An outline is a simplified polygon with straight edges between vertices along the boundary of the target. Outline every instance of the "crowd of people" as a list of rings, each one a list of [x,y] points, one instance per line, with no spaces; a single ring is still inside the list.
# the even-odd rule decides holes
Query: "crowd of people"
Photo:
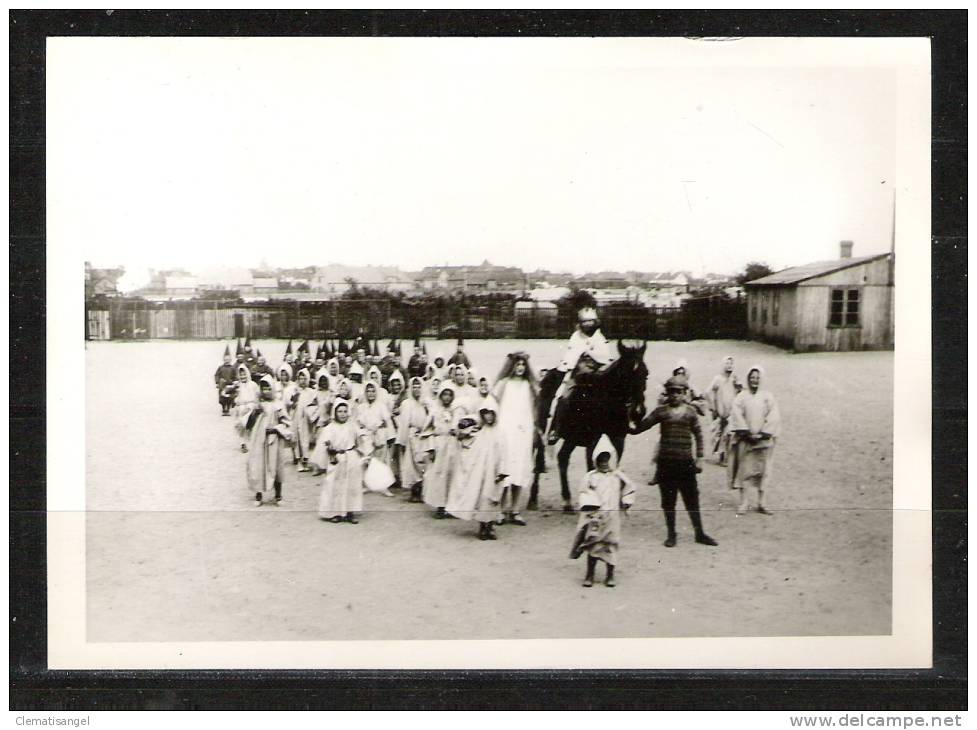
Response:
[[[352,343],[288,346],[282,364],[273,370],[259,351],[240,341],[233,360],[228,346],[215,377],[222,414],[233,418],[241,451],[247,454],[247,483],[256,505],[281,503],[284,471],[290,463],[301,473],[310,472],[323,478],[318,514],[324,521],[357,523],[365,490],[392,496],[394,487],[407,489],[410,501],[428,503],[437,518],[455,517],[478,522],[480,539],[495,540],[494,524],[526,525],[522,514],[534,474],[534,440],[537,436],[535,404],[539,384],[526,353],[510,353],[497,377],[491,380],[472,369],[461,339],[451,357],[428,360],[425,346],[416,340],[413,354],[403,366],[400,345],[393,340],[381,356],[378,342],[360,338]]]
[[[402,489],[409,501],[427,503],[436,519],[457,518],[477,523],[479,540],[496,540],[496,525],[527,525],[523,515],[537,466],[535,450],[559,438],[561,406],[572,389],[578,364],[597,370],[611,361],[611,349],[598,328],[595,311],[582,308],[578,326],[557,369],[565,373],[549,418],[538,417],[539,379],[526,352],[510,352],[493,379],[473,368],[460,338],[452,355],[430,357],[418,339],[406,364],[399,341],[392,340],[381,354],[379,343],[361,336],[350,342],[289,343],[282,363],[274,369],[249,341],[239,342],[233,358],[228,345],[214,378],[222,415],[232,419],[240,451],[246,454],[246,486],[256,506],[282,503],[284,475],[289,467],[321,478],[318,516],[329,523],[357,523],[366,491],[394,497],[393,489]],[[775,397],[762,387],[763,369],[751,367],[742,383],[730,355],[704,393],[691,389],[687,364],[679,362],[666,379],[657,405],[629,430],[633,435],[659,425],[660,439],[653,455],[655,475],[649,484],[658,484],[667,527],[666,548],[677,544],[675,507],[680,494],[700,545],[718,545],[702,528],[697,481],[707,445],[715,462],[727,468],[727,486],[739,492],[738,514],[749,512],[751,491],[756,493],[755,512],[772,515],[764,503],[780,421]],[[578,499],[579,520],[569,556],[587,555],[585,586],[593,585],[596,564],[606,563],[606,585],[614,586],[614,568],[621,537],[621,516],[635,502],[635,483],[617,467],[618,454],[605,436],[594,449],[594,468],[586,474]],[[708,417],[707,430],[699,423]]]

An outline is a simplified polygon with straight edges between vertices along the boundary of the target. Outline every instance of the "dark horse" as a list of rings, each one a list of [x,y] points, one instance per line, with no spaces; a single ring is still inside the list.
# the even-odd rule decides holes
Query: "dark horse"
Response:
[[[644,361],[646,344],[636,347],[625,346],[619,339],[617,347],[620,357],[605,368],[591,373],[582,362],[578,365],[574,375],[576,384],[571,394],[561,431],[563,442],[558,454],[558,462],[564,510],[572,510],[567,471],[571,455],[577,447],[585,447],[587,468],[593,469],[593,451],[602,434],[606,434],[616,450],[618,459],[623,455],[625,438],[631,425],[635,425],[643,417],[645,410],[644,400],[648,371]],[[541,381],[538,417],[540,432],[545,432],[553,398],[563,378],[563,372],[554,369],[547,372]],[[535,507],[538,491],[538,474],[544,467],[542,439],[537,435],[537,477],[530,493],[530,505]]]

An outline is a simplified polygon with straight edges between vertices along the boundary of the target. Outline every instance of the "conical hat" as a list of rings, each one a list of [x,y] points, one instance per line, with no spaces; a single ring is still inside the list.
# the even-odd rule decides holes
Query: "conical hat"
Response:
[[[226,344],[225,349],[223,355],[225,357],[230,357],[231,352],[230,354],[229,344]]]
[[[292,339],[290,338],[287,345],[285,352],[286,356],[288,354],[292,354],[293,352],[293,346]]]

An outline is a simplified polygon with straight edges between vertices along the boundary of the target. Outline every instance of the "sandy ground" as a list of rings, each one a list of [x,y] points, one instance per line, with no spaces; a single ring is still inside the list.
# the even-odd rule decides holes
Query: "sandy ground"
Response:
[[[284,486],[284,506],[254,508],[244,484],[244,454],[239,454],[230,419],[221,417],[211,378],[225,344],[211,342],[88,343],[86,392],[88,641],[404,639],[830,635],[888,634],[891,619],[892,353],[791,354],[752,342],[650,342],[646,360],[650,371],[648,404],[678,357],[688,359],[694,388],[705,389],[726,352],[735,355],[741,375],[754,362],[767,368],[766,384],[778,398],[785,423],[769,505],[777,514],[735,516],[723,468],[708,463],[700,479],[705,525],[720,547],[697,546],[684,511],[679,513],[679,545],[666,550],[657,487],[643,486],[625,524],[616,588],[580,586],[585,563],[567,558],[577,516],[562,514],[555,463],[542,479],[540,512],[528,513],[529,527],[498,527],[498,542],[478,542],[474,523],[432,520],[426,506],[369,494],[360,525],[332,525],[316,519],[319,478],[292,472]],[[520,348],[529,351],[536,366],[556,363],[562,343],[554,341],[469,341],[466,347],[476,367],[493,376],[505,353]],[[651,475],[650,450],[656,434],[629,437],[622,468],[643,485]],[[582,450],[570,466],[574,490],[584,471]],[[285,343],[260,341],[257,346],[277,360]],[[452,342],[431,343],[428,350],[450,350]]]

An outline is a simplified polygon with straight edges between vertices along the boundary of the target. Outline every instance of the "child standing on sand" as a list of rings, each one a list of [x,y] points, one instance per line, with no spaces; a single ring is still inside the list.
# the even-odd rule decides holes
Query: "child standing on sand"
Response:
[[[498,408],[493,399],[482,406],[480,411],[481,427],[473,416],[462,415],[457,424],[457,443],[454,455],[455,462],[446,507],[447,512],[459,519],[479,522],[478,539],[483,540],[496,540],[493,523],[501,517],[500,506],[504,478],[504,442],[494,424]]]
[[[621,532],[621,514],[634,504],[635,490],[633,481],[616,468],[613,457],[614,450],[608,441],[606,446],[598,444],[594,470],[587,473],[579,499],[579,507],[581,514],[570,555],[573,560],[587,553],[587,568],[583,587],[592,587],[597,561],[603,561],[606,566],[605,585],[612,588],[615,584],[614,575]]]
[[[284,476],[288,443],[292,436],[289,419],[284,405],[274,394],[274,379],[266,373],[259,382],[260,400],[248,417],[246,427],[249,440],[249,447],[246,471],[248,488],[255,497],[255,506],[262,506],[264,493],[274,488],[274,505],[280,504],[282,499],[282,484]]]

